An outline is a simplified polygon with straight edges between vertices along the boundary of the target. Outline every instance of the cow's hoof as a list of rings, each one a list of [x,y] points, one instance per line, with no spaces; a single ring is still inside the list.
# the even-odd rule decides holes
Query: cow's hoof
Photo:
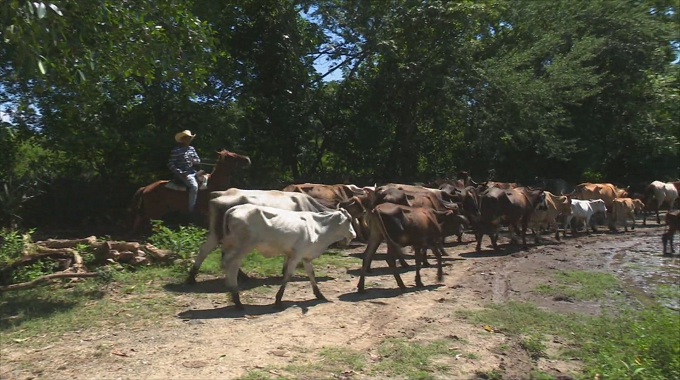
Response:
[[[244,309],[244,308],[243,304],[239,303],[240,304],[234,304],[234,308],[239,311],[243,311]]]
[[[424,283],[423,285],[422,281],[416,281],[416,282],[415,286],[420,288],[424,287]]]
[[[273,307],[278,310],[283,310],[284,308],[284,306],[282,302],[276,302]]]
[[[188,285],[195,285],[197,282],[195,277],[191,276],[190,276],[186,279],[185,283]]]

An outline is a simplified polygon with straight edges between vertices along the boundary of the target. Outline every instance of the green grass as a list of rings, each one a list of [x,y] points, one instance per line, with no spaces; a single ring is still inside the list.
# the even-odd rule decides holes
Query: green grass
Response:
[[[347,369],[357,371],[363,370],[366,364],[365,355],[354,350],[341,347],[325,347],[320,350],[319,354],[324,360],[324,362],[336,368]]]
[[[435,358],[450,357],[457,355],[459,351],[448,349],[452,341],[442,340],[425,343],[417,343],[395,338],[388,338],[379,345],[377,350],[382,359],[377,363],[367,363],[366,354],[344,347],[325,347],[318,351],[319,359],[304,363],[289,365],[279,369],[275,368],[253,370],[238,379],[243,380],[262,380],[292,378],[319,379],[335,379],[339,374],[349,372],[362,373],[367,379],[378,375],[382,377],[411,379],[416,380],[434,379],[438,376],[447,374],[449,367],[445,365],[435,363]],[[478,359],[476,355],[470,353],[469,358]],[[272,375],[272,371],[281,375]]]
[[[520,345],[529,355],[532,359],[537,360],[543,357],[547,357],[546,350],[547,348],[543,342],[546,339],[542,336],[536,335],[531,336],[527,337],[520,340]]]
[[[266,258],[256,252],[247,255],[242,262],[241,267],[243,271],[249,274],[255,274],[262,277],[282,276],[284,256],[277,256],[270,258]],[[317,276],[321,276],[326,275],[327,270],[333,268],[355,268],[361,265],[361,259],[349,256],[345,256],[338,253],[326,252],[312,262]],[[299,275],[306,275],[306,273],[300,264],[295,273]],[[219,254],[217,254],[218,260],[217,264],[219,270]]]
[[[373,373],[377,373],[385,375],[397,376],[415,380],[434,379],[437,373],[445,372],[449,367],[436,364],[432,361],[437,357],[446,356],[454,356],[460,352],[453,350],[449,350],[450,341],[442,340],[419,344],[401,339],[388,338],[378,348],[378,352],[382,356],[382,360],[373,368]]]
[[[600,299],[604,297],[619,286],[619,282],[614,275],[608,273],[585,271],[572,270],[566,271],[558,272],[556,278],[557,284],[541,284],[533,290],[538,293],[552,295],[559,295],[578,300],[591,300]]]
[[[7,292],[0,296],[0,333],[3,341],[30,344],[34,342],[43,343],[59,339],[61,334],[69,331],[84,330],[90,327],[103,327],[133,321],[142,325],[152,323],[160,315],[172,315],[176,310],[173,295],[164,292],[161,286],[177,276],[173,268],[144,267],[132,272],[114,272],[110,283],[92,279],[76,283],[72,288],[65,288],[61,283],[24,290]]]
[[[547,334],[558,336],[567,343],[569,348],[564,350],[563,355],[579,358],[584,362],[584,378],[592,378],[599,373],[601,379],[646,379],[655,380],[680,378],[680,319],[677,312],[659,306],[636,309],[623,305],[617,305],[616,309],[604,310],[602,315],[594,317],[576,314],[564,315],[540,309],[531,304],[510,302],[503,305],[493,305],[484,310],[473,312],[460,310],[459,314],[471,322],[480,325],[488,324],[509,335],[514,335],[521,339],[520,344],[530,353],[541,353],[545,351],[542,335]]]
[[[532,371],[530,374],[530,380],[553,380],[556,378],[555,377],[551,375],[541,371]]]

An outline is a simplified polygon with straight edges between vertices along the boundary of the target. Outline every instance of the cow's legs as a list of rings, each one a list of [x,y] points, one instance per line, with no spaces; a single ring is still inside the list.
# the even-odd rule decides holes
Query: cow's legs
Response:
[[[400,289],[404,290],[406,288],[397,270],[396,263],[396,258],[395,258],[397,254],[395,253],[393,248],[391,248],[388,244],[387,261],[388,265],[393,271],[394,276],[397,283],[400,288]]]
[[[488,235],[490,239],[494,250],[498,252],[499,248],[497,244],[499,232],[496,230],[492,233]]]
[[[590,235],[590,230],[592,227],[593,232],[597,232],[596,228],[595,227],[591,225],[591,219],[592,215],[587,215],[585,219],[585,228],[586,234]]]
[[[241,254],[233,248],[228,251],[223,250],[221,265],[225,273],[225,280],[228,291],[231,293],[232,301],[237,309],[241,310],[243,309],[243,305],[240,300],[238,285],[238,281],[237,281],[240,265],[244,255]]]
[[[524,217],[522,223],[521,237],[522,239],[523,249],[527,249],[528,248],[526,242],[526,233],[528,226],[528,221],[526,217]],[[535,244],[538,244],[538,240],[535,240]]]
[[[315,275],[313,265],[311,261],[303,258],[303,264],[306,272],[310,280],[313,290],[315,296],[319,300],[328,301],[322,294],[319,289],[319,288],[315,279]]]
[[[635,216],[634,212],[630,215],[629,215],[632,221],[632,225],[631,230],[635,231],[636,219],[635,221]]]
[[[424,261],[424,256],[426,252],[426,248],[414,247],[415,251],[416,263],[416,270],[415,281],[416,287],[423,287],[424,285],[422,282],[420,273],[421,265],[421,261],[425,262]]]
[[[283,309],[282,299],[285,289],[287,282],[289,282],[292,277],[299,262],[299,260],[291,259],[293,258],[288,258],[286,261],[283,272],[283,276],[282,283],[279,290],[276,295],[276,298],[274,307],[277,309]]]
[[[366,273],[368,273],[370,268],[370,264],[375,253],[377,249],[378,244],[371,244],[375,239],[371,239],[365,251],[363,256],[361,273],[359,283],[358,281],[357,290],[359,292],[364,292],[365,277]]]
[[[432,248],[432,251],[436,253],[435,254],[437,261],[438,266],[437,271],[437,278],[438,282],[444,281],[443,280],[443,271],[442,254],[446,253],[443,247],[443,243],[438,243],[437,245]]]
[[[661,224],[661,222],[659,214],[659,210],[661,206],[663,203],[663,201],[659,202],[657,202],[656,209],[657,224]]]
[[[419,257],[416,253],[416,260],[421,260],[421,262],[423,267],[428,267],[431,265],[430,264],[427,260],[427,247],[423,247],[422,250],[421,254]],[[417,254],[417,250],[416,248],[416,252]]]
[[[189,284],[195,284],[198,271],[208,254],[218,247],[219,243],[217,237],[213,234],[209,234],[208,240],[201,245],[200,248],[199,253],[195,259],[194,264],[191,269],[188,277],[186,281]]]
[[[509,236],[511,243],[516,244],[518,243],[518,239],[517,235],[520,235],[521,233],[518,229],[515,223],[512,224],[508,225]]]
[[[573,215],[568,215],[565,220],[563,232],[563,237],[567,238],[566,237],[566,232],[568,227],[571,227],[572,229],[572,235],[575,235],[575,232],[572,225]]]
[[[555,229],[555,239],[558,241],[560,241],[559,228],[559,224],[556,219],[552,221],[551,221],[549,225],[549,227],[554,227]]]
[[[484,234],[480,232],[476,232],[475,235],[477,243],[476,246],[476,251],[480,251],[481,250],[481,246]]]

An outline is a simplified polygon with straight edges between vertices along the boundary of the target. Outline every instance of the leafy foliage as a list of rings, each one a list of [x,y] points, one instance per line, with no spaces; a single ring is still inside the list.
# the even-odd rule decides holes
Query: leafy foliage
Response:
[[[680,159],[679,64],[673,63],[680,50],[680,12],[675,1],[657,0],[612,3],[605,0],[410,1],[360,2],[353,0],[232,0],[220,2],[121,0],[94,2],[21,0],[0,3],[3,45],[0,49],[0,110],[11,118],[0,130],[1,179],[15,173],[14,185],[38,178],[47,170],[50,195],[42,201],[57,208],[54,197],[77,192],[62,183],[94,182],[111,193],[93,192],[68,223],[86,219],[85,211],[103,203],[122,210],[133,194],[111,184],[137,185],[169,177],[166,162],[174,133],[187,128],[199,134],[195,144],[202,158],[210,162],[213,149],[227,148],[253,157],[252,169],[234,176],[234,187],[279,188],[290,181],[374,183],[424,181],[468,169],[477,181],[490,179],[527,182],[537,176],[571,181],[598,180],[621,183],[677,179]],[[27,226],[38,222],[33,213],[45,204],[12,210]],[[340,72],[343,78],[329,82],[330,75]],[[327,64],[326,72],[316,71],[319,63]],[[29,166],[22,157],[36,157]]]

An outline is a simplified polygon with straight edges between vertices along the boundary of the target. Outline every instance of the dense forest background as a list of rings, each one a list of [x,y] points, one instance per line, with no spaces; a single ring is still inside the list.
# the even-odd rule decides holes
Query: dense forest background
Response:
[[[223,148],[251,156],[252,166],[236,175],[234,185],[246,188],[280,188],[290,182],[351,182],[362,185],[391,181],[411,182],[451,176],[458,170],[469,170],[475,179],[529,182],[536,176],[578,181],[607,181],[621,184],[678,178],[680,171],[680,11],[677,0],[482,0],[478,1],[412,0],[241,0],[207,1],[175,0],[30,1],[12,0],[0,3],[0,112],[0,223],[25,226],[75,226],[121,222],[136,186],[170,177],[165,164],[176,132],[186,128],[198,134],[194,144],[204,161],[214,160],[213,150]]]

